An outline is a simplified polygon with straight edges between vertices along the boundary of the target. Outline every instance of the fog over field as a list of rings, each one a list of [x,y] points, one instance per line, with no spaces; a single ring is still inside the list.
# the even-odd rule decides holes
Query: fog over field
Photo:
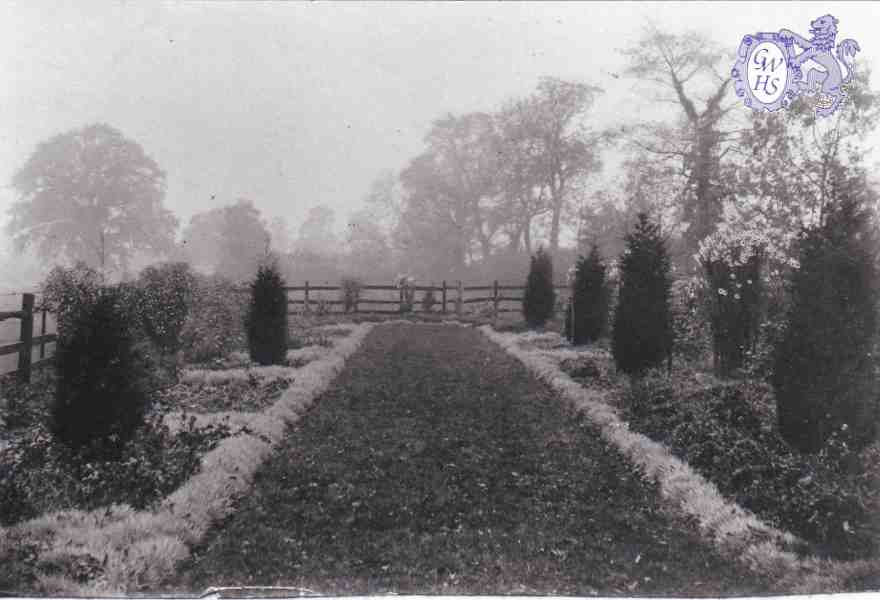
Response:
[[[282,253],[309,234],[299,232],[315,206],[331,210],[315,216],[329,246],[342,254],[352,217],[364,217],[365,199],[383,177],[397,175],[426,148],[425,139],[437,118],[494,112],[534,94],[542,77],[600,87],[575,121],[595,133],[635,127],[652,119],[674,125],[682,115],[680,104],[657,99],[662,87],[626,70],[630,64],[621,50],[634,47],[649,29],[673,36],[696,31],[722,56],[714,71],[727,75],[740,39],[744,34],[786,28],[807,35],[810,21],[828,10],[840,20],[840,37],[855,38],[862,46],[855,63],[860,71],[876,70],[880,54],[872,41],[880,12],[876,3],[538,3],[174,3],[155,5],[109,2],[19,4],[0,6],[0,122],[0,213],[5,224],[20,193],[10,182],[42,141],[96,123],[105,123],[139,145],[165,174],[164,206],[176,217],[175,237],[180,242],[192,217],[245,199],[252,202]],[[602,193],[619,196],[623,161],[634,156],[630,136],[590,149],[597,164],[564,202],[571,205],[561,223],[560,247],[574,247],[578,237],[578,208],[595,203]],[[49,258],[14,254],[8,227],[2,231],[0,287],[10,290],[33,287],[50,265]],[[424,278],[458,277],[460,269],[435,266],[417,274]],[[548,242],[549,231],[540,218],[533,223],[532,246]],[[379,233],[398,251],[405,252],[385,220]],[[133,256],[130,271],[167,255]],[[337,262],[325,269],[329,280],[352,268]],[[864,146],[876,162],[877,135],[873,132]],[[498,231],[491,240],[493,250],[510,245]],[[691,84],[712,86],[712,76],[701,72]],[[468,249],[467,265],[482,261],[481,252]],[[419,270],[394,258],[395,272]],[[748,112],[739,105],[732,116],[745,119]],[[58,260],[95,259],[59,255]],[[736,99],[731,85],[726,100]]]

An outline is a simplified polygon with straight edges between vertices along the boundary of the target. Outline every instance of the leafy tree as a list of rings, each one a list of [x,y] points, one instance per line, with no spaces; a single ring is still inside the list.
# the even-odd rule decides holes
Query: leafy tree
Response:
[[[361,279],[368,281],[390,281],[394,273],[392,251],[388,238],[373,210],[365,209],[355,212],[349,219],[346,235],[345,245],[344,270],[349,273],[357,273]]]
[[[549,77],[540,79],[536,92],[526,100],[525,109],[528,115],[525,120],[527,135],[538,149],[535,167],[549,203],[550,223],[549,234],[550,252],[554,254],[558,251],[563,215],[570,205],[577,181],[600,169],[596,147],[604,135],[591,133],[583,126],[582,119],[602,89],[593,86]]]
[[[861,446],[875,439],[880,406],[871,355],[877,326],[876,305],[877,280],[876,241],[867,213],[856,198],[848,198],[826,208],[823,224],[805,230],[799,241],[800,268],[794,272],[791,284],[791,306],[785,333],[775,350],[772,382],[776,391],[779,431],[791,445],[804,452],[817,452],[833,433],[845,433],[844,438]]]
[[[626,236],[626,248],[620,260],[620,285],[618,303],[615,313],[612,340],[612,352],[618,369],[631,374],[638,373],[662,363],[663,359],[669,357],[672,349],[672,326],[670,306],[671,287],[670,270],[671,266],[665,240],[661,235],[659,225],[650,222],[646,213],[640,213],[634,230]]]
[[[183,233],[183,242],[186,248],[185,255],[193,265],[235,281],[241,281],[249,278],[269,252],[271,239],[259,211],[250,200],[239,199],[236,203],[194,215]]]
[[[100,269],[123,268],[136,249],[159,254],[171,249],[177,224],[173,214],[162,206],[165,190],[165,174],[135,141],[126,138],[117,130],[105,124],[96,124],[55,136],[40,144],[21,169],[14,175],[12,183],[21,198],[11,206],[7,231],[19,251],[32,244],[44,259],[56,259],[60,255],[71,261],[80,260]]]
[[[246,326],[250,358],[261,365],[285,364],[288,338],[287,300],[283,280],[275,264],[267,264],[259,267],[256,277],[251,286],[251,300],[247,316]]]
[[[56,393],[51,409],[52,431],[63,441],[76,448],[88,447],[117,456],[123,445],[142,422],[149,398],[145,390],[146,363],[136,348],[135,320],[131,311],[132,295],[123,285],[100,288],[94,296],[86,295],[65,325],[65,334],[59,338],[55,362],[57,377]]]
[[[605,329],[608,313],[609,292],[606,280],[606,268],[598,247],[593,245],[588,257],[579,257],[575,267],[572,299],[566,316],[565,335],[575,344],[584,344],[598,339]]]
[[[533,328],[543,326],[553,315],[556,299],[553,284],[553,272],[552,257],[540,246],[537,253],[531,257],[530,267],[523,298],[523,314],[528,325]]]

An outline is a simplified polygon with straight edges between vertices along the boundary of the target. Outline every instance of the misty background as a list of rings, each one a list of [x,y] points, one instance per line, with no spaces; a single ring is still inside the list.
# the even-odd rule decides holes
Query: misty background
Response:
[[[336,280],[345,274],[383,283],[402,271],[421,279],[513,280],[526,274],[529,253],[541,245],[554,249],[559,280],[576,252],[598,240],[609,255],[626,229],[627,205],[640,185],[673,201],[681,195],[673,172],[657,173],[640,184],[632,179],[653,169],[661,158],[645,153],[652,123],[675,129],[682,122],[682,103],[662,101],[662,87],[633,71],[633,58],[624,53],[657,32],[674,36],[697,32],[722,56],[714,65],[718,73],[728,73],[743,34],[787,28],[808,36],[809,21],[829,11],[841,21],[839,37],[858,40],[857,71],[877,73],[878,51],[874,42],[880,10],[876,3],[229,3],[200,2],[147,5],[105,2],[5,3],[0,7],[0,215],[0,291],[34,290],[53,264],[98,260],[87,251],[38,254],[33,243],[20,252],[9,227],[20,193],[12,181],[43,141],[102,123],[139,145],[165,175],[162,204],[173,219],[174,244],[155,251],[146,244],[121,263],[103,265],[123,278],[158,260],[187,260],[203,271],[217,270],[231,277],[247,277],[246,265],[220,264],[214,235],[239,231],[249,253],[265,233],[267,246],[282,257],[288,279]],[[420,160],[452,140],[469,141],[488,157],[480,137],[504,133],[496,118],[517,104],[540,101],[542,81],[577,86],[588,92],[566,131],[584,142],[583,169],[565,192],[555,244],[551,211],[537,213],[523,236],[512,213],[488,208],[479,230],[492,233],[487,245],[471,224],[459,250],[443,246],[449,239],[434,212],[440,178]],[[868,172],[876,173],[878,136],[872,128],[858,148]],[[718,87],[708,69],[692,82],[694,99]],[[740,105],[730,111],[731,129],[749,127],[750,113]],[[495,153],[508,179],[519,173],[508,154]],[[641,205],[666,215],[670,205],[640,196]],[[484,193],[492,208],[501,204],[502,189],[494,187]],[[683,232],[678,264],[685,268],[690,247]],[[597,216],[599,207],[612,202],[621,214]],[[724,104],[736,103],[731,86],[727,87]]]

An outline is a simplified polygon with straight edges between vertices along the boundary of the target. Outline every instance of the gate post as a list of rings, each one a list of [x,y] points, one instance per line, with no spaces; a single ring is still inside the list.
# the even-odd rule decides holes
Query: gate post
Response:
[[[446,280],[442,280],[442,313],[446,315],[447,309],[447,287]]]
[[[309,281],[305,281],[304,290],[304,314],[308,314],[310,310],[309,305]]]
[[[19,352],[18,371],[18,375],[21,381],[26,382],[30,382],[32,345],[33,335],[33,312],[35,296],[31,293],[26,293],[22,295],[22,310],[20,336],[20,340],[23,345]]]
[[[463,288],[462,281],[458,279],[457,286],[456,313],[457,317],[461,317],[463,309]]]
[[[498,299],[498,281],[494,279],[493,286],[493,319],[497,321],[499,300]]]

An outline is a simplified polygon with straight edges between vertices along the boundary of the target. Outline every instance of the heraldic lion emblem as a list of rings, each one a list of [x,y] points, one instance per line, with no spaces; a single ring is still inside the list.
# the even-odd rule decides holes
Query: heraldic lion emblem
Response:
[[[845,39],[836,45],[836,56],[833,52],[838,31],[837,26],[838,20],[830,14],[819,17],[811,22],[810,40],[786,29],[779,30],[779,37],[788,45],[793,43],[804,50],[793,59],[790,66],[801,79],[798,85],[800,91],[814,96],[818,84],[820,93],[816,103],[817,115],[826,116],[835,112],[847,95],[844,86],[852,80],[853,70],[853,58],[860,48],[854,39]],[[804,79],[801,73],[801,65],[810,59],[823,68],[811,68]],[[846,68],[846,77],[843,76],[841,65]]]

